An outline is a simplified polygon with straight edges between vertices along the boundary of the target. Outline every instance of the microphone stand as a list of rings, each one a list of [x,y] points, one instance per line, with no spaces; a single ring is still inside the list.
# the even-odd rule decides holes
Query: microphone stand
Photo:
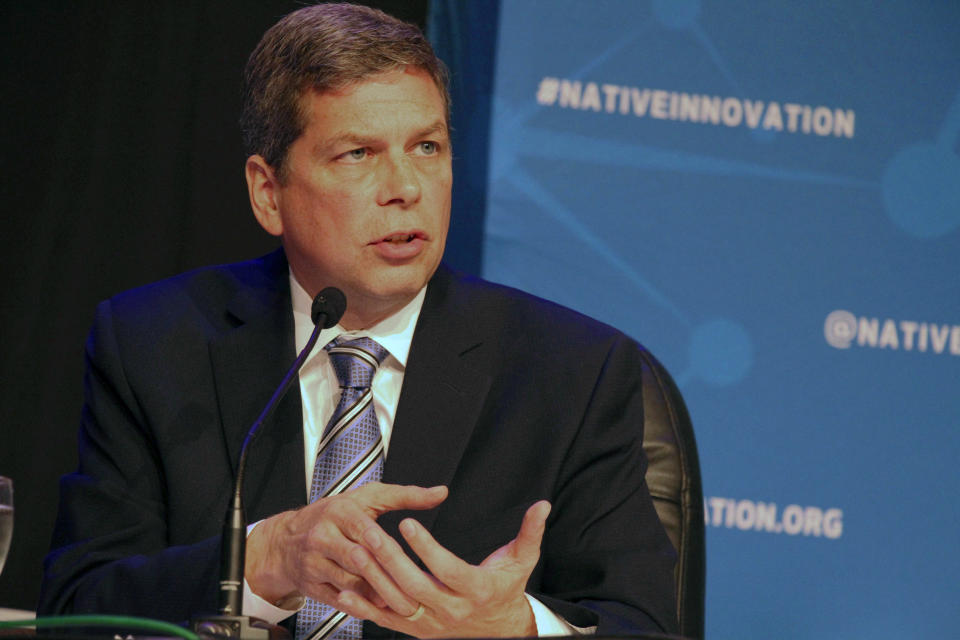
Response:
[[[246,640],[287,640],[290,636],[289,631],[281,626],[271,624],[257,618],[242,615],[243,588],[245,557],[246,525],[242,496],[246,460],[249,447],[262,425],[271,415],[288,390],[303,364],[315,345],[322,330],[333,326],[341,319],[346,307],[346,301],[342,292],[329,286],[318,294],[312,304],[311,316],[315,326],[308,340],[260,415],[250,428],[241,447],[233,495],[228,507],[222,532],[221,555],[221,573],[218,610],[218,615],[197,616],[191,622],[192,629],[199,634]]]

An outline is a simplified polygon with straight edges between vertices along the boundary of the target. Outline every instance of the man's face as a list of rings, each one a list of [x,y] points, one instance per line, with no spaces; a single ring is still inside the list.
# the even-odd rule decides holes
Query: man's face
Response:
[[[289,148],[284,182],[274,181],[273,191],[279,225],[260,224],[281,237],[294,275],[312,296],[326,286],[337,286],[346,293],[348,304],[343,323],[350,329],[368,326],[402,307],[423,287],[437,268],[443,253],[449,222],[452,180],[450,143],[442,97],[430,76],[418,69],[408,68],[375,76],[341,90],[322,93],[309,91],[301,98],[307,122],[303,133]]]

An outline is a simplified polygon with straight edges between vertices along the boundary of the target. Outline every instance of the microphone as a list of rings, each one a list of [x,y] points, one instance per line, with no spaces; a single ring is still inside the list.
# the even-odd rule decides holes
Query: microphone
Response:
[[[218,607],[219,615],[194,619],[193,626],[196,631],[206,634],[254,640],[270,638],[267,628],[252,625],[251,620],[262,622],[256,619],[242,616],[242,601],[245,557],[246,523],[242,498],[242,492],[246,460],[249,447],[262,425],[271,415],[288,390],[303,364],[315,345],[321,331],[337,324],[346,310],[346,297],[340,290],[334,287],[326,287],[314,298],[311,309],[311,318],[315,326],[308,340],[258,418],[249,429],[241,448],[232,499],[227,510],[222,535],[221,558],[221,574]],[[268,625],[281,633],[285,634],[286,630],[275,625]]]
[[[311,311],[311,318],[314,324],[322,327],[323,329],[330,328],[336,325],[342,317],[346,309],[346,298],[342,291],[334,287],[327,287],[317,294],[313,301]]]

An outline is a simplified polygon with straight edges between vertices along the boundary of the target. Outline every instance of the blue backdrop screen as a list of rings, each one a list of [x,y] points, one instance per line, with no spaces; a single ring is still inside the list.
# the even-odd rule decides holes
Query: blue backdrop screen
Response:
[[[566,304],[614,325],[646,344],[672,371],[687,399],[699,440],[705,485],[708,537],[707,633],[711,637],[899,637],[954,633],[958,626],[960,390],[960,5],[952,2],[768,2],[687,0],[500,3],[488,148],[458,151],[489,154],[482,275]]]

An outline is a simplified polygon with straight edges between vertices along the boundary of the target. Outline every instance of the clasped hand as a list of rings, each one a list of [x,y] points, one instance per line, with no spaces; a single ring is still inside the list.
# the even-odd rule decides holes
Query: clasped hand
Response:
[[[428,570],[424,572],[376,522],[378,516],[392,510],[423,510],[438,506],[448,496],[446,487],[427,488],[371,483],[354,490],[316,501],[298,511],[284,512],[262,522],[251,534],[247,543],[246,576],[253,591],[270,602],[297,592],[328,604],[355,617],[417,637],[518,636],[536,635],[535,619],[524,595],[525,585],[539,558],[540,546],[550,505],[543,500],[528,508],[517,536],[477,565],[468,564],[440,545],[418,521],[408,518],[400,523],[400,533]]]

